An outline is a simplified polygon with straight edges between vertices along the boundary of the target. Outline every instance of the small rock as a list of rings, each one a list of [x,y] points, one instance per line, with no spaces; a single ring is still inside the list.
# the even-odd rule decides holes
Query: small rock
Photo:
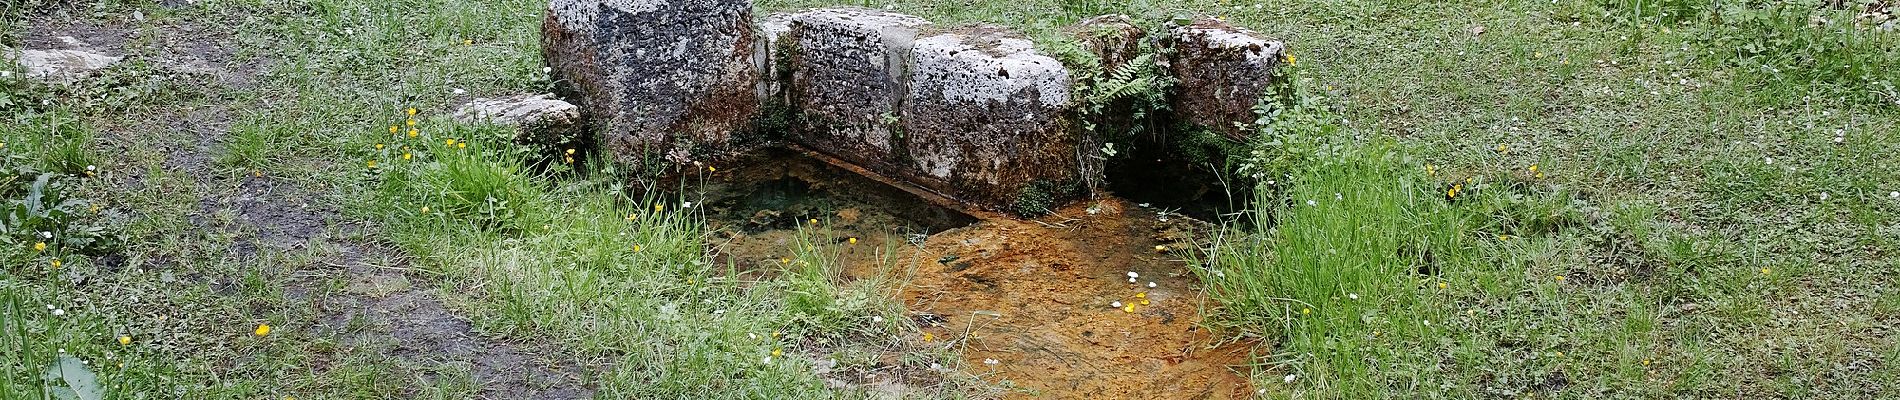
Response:
[[[4,52],[6,58],[14,61],[24,69],[26,76],[58,83],[72,83],[91,75],[97,71],[111,66],[121,61],[123,57],[115,57],[83,50],[27,50],[15,51],[9,50]]]
[[[455,120],[465,123],[479,123],[484,122],[516,127],[519,131],[516,142],[534,144],[560,144],[576,132],[574,128],[581,122],[579,108],[550,94],[524,95],[499,98],[484,98],[476,99],[460,107],[453,116]]]

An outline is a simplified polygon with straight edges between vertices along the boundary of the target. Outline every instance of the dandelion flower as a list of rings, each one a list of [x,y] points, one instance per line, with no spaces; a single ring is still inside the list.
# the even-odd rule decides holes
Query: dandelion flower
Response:
[[[1565,277],[1561,275],[1557,275],[1559,276],[1555,276],[1555,280],[1559,282],[1561,282],[1565,280]]]
[[[1122,310],[1126,313],[1133,313],[1135,310],[1135,305],[1133,304],[1127,304],[1122,307]]]
[[[1427,164],[1425,167],[1428,174],[1428,176],[1436,176],[1436,170],[1435,166],[1431,164]]]
[[[716,167],[710,166],[708,166],[708,171],[711,172],[715,172],[717,171]]]
[[[410,160],[412,159],[412,155],[411,153],[405,152],[402,157],[405,160]]]
[[[922,340],[925,342],[930,342],[934,340],[934,336],[930,333],[927,332],[922,334]]]
[[[1297,66],[1297,57],[1291,53],[1285,54],[1284,61],[1290,66]]]
[[[410,119],[406,121],[406,125],[412,127],[413,127],[417,125],[417,121],[413,119]]]
[[[118,342],[122,345],[129,345],[131,342],[131,338],[128,336],[121,336],[118,338]]]
[[[808,224],[815,225],[818,223],[818,220],[814,218],[808,220]]]
[[[456,140],[454,139],[446,139],[445,141],[445,145],[450,146],[452,146],[456,144]]]
[[[782,349],[778,348],[774,348],[770,353],[772,357],[778,357],[782,355]]]
[[[262,337],[268,335],[272,331],[272,327],[267,324],[260,324],[254,331],[254,335]]]
[[[462,143],[457,143],[457,148],[460,149],[466,149],[468,143],[464,142],[460,142]]]
[[[1301,312],[1303,315],[1306,314],[1310,314],[1311,312],[1310,308],[1303,308]]]
[[[381,143],[377,143],[376,145],[375,143],[375,149],[380,150],[384,149],[385,145]]]
[[[408,137],[413,138],[418,137],[419,135],[419,130],[415,129],[410,129],[407,134]]]
[[[632,251],[638,253],[636,252],[640,252],[644,249],[643,248],[642,246],[638,244],[634,244],[633,246],[632,244]]]
[[[779,261],[782,265],[789,264],[789,258],[784,257],[780,257]]]
[[[1538,166],[1535,164],[1533,164],[1528,167],[1529,172],[1533,173],[1537,173],[1538,171]]]
[[[61,259],[56,258],[51,260],[51,267],[56,269],[62,267],[62,263]]]
[[[376,161],[372,160],[366,163],[367,168],[372,169],[376,169],[377,165]]]
[[[664,210],[664,205],[662,204],[655,204],[653,208],[657,212],[659,212]]]
[[[1771,273],[1771,269],[1767,268],[1762,268],[1760,272],[1764,275],[1768,275]]]
[[[391,125],[388,130],[391,135],[395,135],[399,133],[400,132],[399,127],[400,126],[395,125]]]
[[[35,251],[44,251],[47,247],[46,243],[42,242],[36,242],[33,247]]]
[[[565,150],[565,154],[570,155],[570,156],[575,154],[576,150],[577,149],[570,148]]]
[[[850,244],[856,244],[858,240],[856,237],[851,237],[846,241]]]
[[[1134,296],[1137,298],[1146,298],[1147,296],[1146,292],[1139,292]]]
[[[417,109],[412,107],[405,110],[405,111],[408,116],[412,116],[412,117],[418,114],[418,110]]]
[[[1448,284],[1445,282],[1440,281],[1437,285],[1439,289],[1444,289],[1448,288]]]

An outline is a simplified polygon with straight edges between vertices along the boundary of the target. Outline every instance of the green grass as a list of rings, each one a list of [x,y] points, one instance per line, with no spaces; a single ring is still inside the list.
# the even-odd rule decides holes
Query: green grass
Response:
[[[1292,44],[1314,111],[1290,133],[1330,147],[1269,165],[1286,177],[1265,191],[1257,228],[1224,229],[1199,271],[1216,301],[1207,324],[1227,334],[1265,339],[1254,376],[1271,398],[1740,397],[1886,398],[1900,385],[1899,286],[1891,272],[1900,265],[1900,183],[1896,35],[1853,26],[1851,10],[1822,8],[1819,2],[1511,1],[1451,5],[1347,0],[1281,2],[907,1],[862,4],[920,15],[942,24],[1007,23],[1058,49],[1059,28],[1099,13],[1124,12],[1151,23],[1185,12],[1217,15]],[[222,88],[138,60],[73,88],[0,83],[7,165],[80,176],[88,164],[102,169],[96,179],[69,178],[69,194],[104,207],[81,221],[111,228],[125,243],[118,253],[60,253],[62,269],[12,236],[0,253],[0,398],[36,398],[48,387],[38,376],[62,351],[88,361],[110,391],[188,398],[468,398],[480,384],[465,366],[396,361],[320,327],[323,311],[287,292],[341,250],[262,246],[235,203],[249,175],[307,189],[311,203],[339,205],[350,224],[323,226],[329,235],[398,247],[419,281],[488,336],[541,343],[579,359],[603,398],[825,398],[864,396],[830,388],[808,371],[818,359],[862,369],[892,351],[908,366],[955,363],[955,353],[903,339],[912,329],[884,292],[901,284],[904,266],[892,263],[889,280],[840,283],[823,226],[811,226],[776,271],[738,271],[707,258],[700,218],[671,198],[628,198],[606,170],[539,170],[494,127],[460,126],[441,121],[456,88],[477,96],[547,90],[537,50],[542,1],[225,0],[176,9],[120,2],[73,7],[77,18],[136,26],[132,52],[150,53],[154,28],[188,23],[231,35],[237,63],[266,59],[256,88]],[[189,107],[218,111],[186,128],[229,128],[208,140],[177,129],[128,138],[142,119]],[[926,391],[938,397],[983,397],[993,393],[957,373]],[[212,149],[209,172],[179,170],[173,153],[202,144]],[[420,139],[387,135],[407,107],[423,109]],[[306,296],[345,295],[346,279],[313,279]],[[760,1],[761,10],[784,10],[839,2]],[[14,43],[22,26],[9,8],[4,42]],[[1466,191],[1449,203],[1439,192],[1462,181]],[[249,334],[260,322],[279,327],[266,339]]]

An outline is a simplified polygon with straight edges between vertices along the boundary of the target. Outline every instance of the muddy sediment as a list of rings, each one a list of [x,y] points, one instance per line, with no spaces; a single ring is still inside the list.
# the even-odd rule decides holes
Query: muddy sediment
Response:
[[[1212,226],[1200,220],[1110,197],[1074,204],[1038,219],[980,218],[936,206],[901,190],[797,154],[780,153],[711,178],[704,192],[707,216],[720,253],[741,268],[769,268],[796,239],[798,224],[815,218],[825,222],[829,237],[817,239],[843,246],[840,259],[847,279],[869,279],[901,272],[895,294],[922,329],[931,344],[960,350],[966,371],[1011,390],[1005,398],[1163,398],[1208,399],[1247,398],[1253,391],[1245,376],[1254,344],[1221,342],[1223,338],[1199,326],[1203,297],[1187,263],[1172,255]]]

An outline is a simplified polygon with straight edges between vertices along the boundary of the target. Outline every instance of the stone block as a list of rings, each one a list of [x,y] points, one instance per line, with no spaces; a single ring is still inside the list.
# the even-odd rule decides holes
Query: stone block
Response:
[[[929,24],[918,17],[859,8],[832,8],[804,12],[791,16],[782,37],[784,62],[789,81],[785,90],[789,105],[795,114],[791,139],[815,150],[882,173],[900,170],[898,136],[900,103],[905,97],[909,53],[919,29]]]
[[[746,0],[551,0],[543,28],[543,51],[557,86],[578,104],[595,126],[596,137],[617,161],[630,162],[656,156],[676,164],[723,158],[746,148],[754,138],[759,108],[756,33],[752,27],[752,4]]]
[[[1200,125],[1233,140],[1245,140],[1252,135],[1251,128],[1235,124],[1250,125],[1257,119],[1253,109],[1279,79],[1277,70],[1287,59],[1286,46],[1280,41],[1268,40],[1253,32],[1217,20],[1204,18],[1171,28],[1170,37],[1174,51],[1169,67],[1179,81],[1172,106],[1176,119]]]
[[[902,157],[904,170],[913,181],[962,200],[995,209],[1037,213],[1036,208],[1053,206],[1078,191],[1083,163],[1099,163],[1101,158],[1088,156],[1080,144],[1070,96],[1073,83],[1068,69],[1059,60],[1035,52],[1033,43],[997,28],[977,27],[932,35],[916,40],[913,49],[909,84],[902,106]]]

